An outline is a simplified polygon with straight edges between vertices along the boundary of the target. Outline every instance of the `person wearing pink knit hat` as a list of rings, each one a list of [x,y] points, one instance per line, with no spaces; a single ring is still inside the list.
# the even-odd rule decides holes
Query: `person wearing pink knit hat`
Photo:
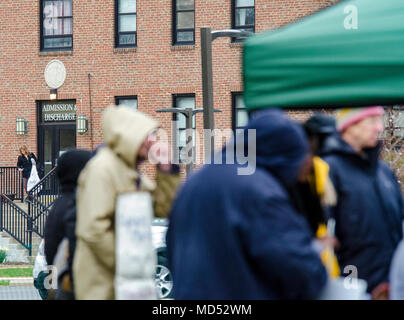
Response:
[[[328,164],[330,168],[330,176],[337,194],[337,205],[329,210],[329,214],[336,220],[335,235],[341,245],[335,252],[343,274],[348,270],[354,270],[356,276],[367,281],[367,291],[373,299],[386,299],[389,295],[389,269],[395,249],[403,236],[402,225],[404,214],[404,204],[400,187],[394,174],[387,164],[379,159],[381,145],[379,138],[384,129],[384,110],[380,105],[360,108],[346,108],[337,111],[336,116],[337,132],[326,140],[322,154],[323,158]]]
[[[336,115],[337,125],[337,129],[341,134],[342,138],[358,152],[362,152],[362,148],[368,148],[375,147],[379,140],[380,133],[383,132],[384,126],[383,121],[384,109],[380,106],[369,106],[371,107],[357,108],[347,108],[339,110]]]

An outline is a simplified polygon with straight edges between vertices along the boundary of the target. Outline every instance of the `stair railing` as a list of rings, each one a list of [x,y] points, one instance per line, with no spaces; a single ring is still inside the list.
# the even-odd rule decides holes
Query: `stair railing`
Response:
[[[28,214],[32,219],[33,224],[32,231],[39,235],[40,237],[44,238],[44,232],[46,219],[54,202],[60,196],[60,191],[59,182],[56,175],[56,166],[37,184],[29,191],[28,196]]]
[[[13,238],[22,245],[29,251],[29,255],[32,256],[32,218],[23,210],[19,207],[5,194],[0,194],[0,232],[5,231]]]

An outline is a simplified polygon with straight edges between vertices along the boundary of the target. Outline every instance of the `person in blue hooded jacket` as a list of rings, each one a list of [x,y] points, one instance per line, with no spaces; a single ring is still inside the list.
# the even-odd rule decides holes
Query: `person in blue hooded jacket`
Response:
[[[306,221],[292,206],[287,187],[295,183],[300,175],[304,179],[308,161],[307,155],[308,144],[302,128],[287,118],[279,109],[256,112],[243,133],[244,141],[239,137],[222,150],[223,164],[209,164],[190,177],[181,189],[171,211],[169,227],[167,233],[167,243],[169,263],[173,278],[173,295],[175,299],[309,299],[316,298],[327,281],[327,274],[318,254],[313,248],[311,231]],[[237,143],[244,143],[247,148],[248,129],[256,130],[256,168],[253,174],[239,175],[242,165],[236,161],[232,164],[225,164],[227,149],[233,147]]]
[[[338,195],[337,205],[330,211],[336,221],[336,235],[341,246],[336,252],[342,271],[348,266],[346,275],[354,270],[351,266],[356,268],[358,278],[366,280],[368,284],[368,292],[372,294],[372,299],[381,299],[388,298],[389,287],[388,282],[390,265],[394,251],[402,237],[402,222],[404,210],[401,190],[394,173],[379,157],[381,146],[378,139],[380,133],[384,130],[383,117],[384,111],[382,107],[375,106],[362,108],[346,108],[338,111],[336,115],[338,132],[326,140],[322,154],[324,160],[330,165],[330,176]]]

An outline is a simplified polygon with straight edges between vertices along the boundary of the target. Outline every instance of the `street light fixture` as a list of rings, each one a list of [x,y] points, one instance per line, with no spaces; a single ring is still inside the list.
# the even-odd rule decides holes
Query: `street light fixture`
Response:
[[[77,118],[77,132],[82,135],[88,131],[88,118],[86,118],[84,114],[80,114]]]
[[[241,30],[231,29],[212,31],[210,27],[200,27],[201,39],[201,51],[202,73],[203,108],[204,125],[204,129],[213,130],[214,128],[214,111],[213,88],[212,54],[212,41],[221,37],[245,38],[253,34],[252,32]],[[206,135],[204,138],[205,150],[205,160],[206,162],[211,155],[211,153],[207,151],[214,151],[214,136],[212,133],[209,140]]]
[[[23,117],[19,116],[16,120],[16,134],[19,135],[23,135],[27,133],[27,122]]]
[[[204,112],[204,109],[182,108],[162,108],[155,111],[159,113],[164,112],[179,113],[183,114],[186,118],[186,131],[187,139],[186,143],[188,145],[192,143],[192,120],[194,115]],[[173,150],[177,150],[178,146],[177,147],[176,130],[178,128],[174,128],[173,137]],[[187,176],[192,172],[193,164],[192,166],[192,161],[186,164],[186,172]],[[187,155],[193,159],[194,153],[194,147],[193,148],[189,151],[192,153]],[[221,112],[221,110],[214,110],[214,112]]]
[[[57,100],[57,89],[50,89],[50,100]]]

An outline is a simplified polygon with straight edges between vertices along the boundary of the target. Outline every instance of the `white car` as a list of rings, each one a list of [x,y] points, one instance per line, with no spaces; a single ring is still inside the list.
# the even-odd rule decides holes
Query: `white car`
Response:
[[[160,299],[164,299],[171,298],[172,289],[173,285],[171,273],[168,267],[168,263],[166,245],[165,239],[167,230],[168,223],[168,219],[154,219],[152,225],[152,235],[153,245],[156,251],[157,257],[157,263],[156,267],[155,280],[159,300]],[[41,271],[47,272],[47,265],[44,253],[44,241],[42,240],[35,263],[33,274],[35,285],[39,291],[43,299],[46,299],[46,290],[38,283],[43,281],[43,277],[39,277]]]
[[[153,244],[156,251],[157,257],[157,263],[156,267],[155,280],[159,299],[164,299],[171,298],[173,283],[171,273],[168,267],[167,251],[166,247],[166,243],[165,239],[167,230],[168,223],[168,219],[153,219],[152,230]]]

